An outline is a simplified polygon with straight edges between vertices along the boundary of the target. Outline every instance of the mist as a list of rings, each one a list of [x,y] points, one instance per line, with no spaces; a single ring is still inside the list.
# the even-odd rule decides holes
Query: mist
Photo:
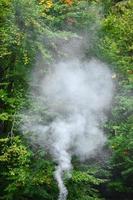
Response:
[[[24,114],[22,129],[24,134],[30,139],[32,143],[36,143],[42,146],[45,150],[49,152],[57,165],[55,168],[54,176],[58,184],[59,190],[59,196],[58,200],[66,200],[68,192],[63,180],[64,178],[64,172],[69,178],[73,167],[71,162],[72,156],[76,156],[81,161],[87,160],[90,156],[94,156],[96,152],[100,150],[106,141],[106,136],[103,131],[102,127],[107,119],[106,115],[111,103],[113,92],[113,86],[111,72],[107,65],[98,60],[93,58],[88,62],[81,62],[81,60],[75,57],[74,59],[62,60],[51,65],[43,77],[39,78],[37,71],[32,74],[33,79],[32,82],[38,84],[38,89],[31,91],[32,101],[37,112],[32,111],[33,107],[29,108]],[[40,108],[37,108],[38,104]]]

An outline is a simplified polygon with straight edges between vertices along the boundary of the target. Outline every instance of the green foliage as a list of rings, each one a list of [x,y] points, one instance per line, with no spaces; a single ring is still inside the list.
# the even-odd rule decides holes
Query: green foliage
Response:
[[[1,188],[3,188],[3,192],[1,195],[2,199],[10,200],[15,199],[28,199],[30,198],[35,199],[37,198],[42,199],[53,199],[53,195],[55,198],[57,191],[57,187],[54,182],[53,173],[54,168],[52,163],[49,161],[44,159],[45,155],[41,150],[39,150],[35,153],[34,154],[24,145],[19,137],[15,137],[11,138],[6,138],[0,139],[1,148],[0,155],[1,173],[0,171],[1,181]]]
[[[58,51],[56,47],[55,41],[61,39],[61,38],[67,40],[72,34],[67,33],[63,32],[59,32],[53,33],[47,25],[45,20],[42,14],[43,11],[41,6],[34,0],[24,0],[20,1],[16,0],[10,1],[2,0],[1,5],[2,14],[1,16],[2,20],[1,33],[1,66],[0,89],[0,99],[1,111],[0,116],[2,127],[2,132],[5,133],[10,132],[14,118],[15,113],[28,103],[25,98],[26,92],[28,85],[29,80],[27,76],[31,70],[31,66],[35,63],[37,56],[42,59],[45,64],[51,63],[55,53]]]
[[[101,52],[103,52],[103,57],[107,60],[111,60],[112,64],[116,66],[115,70],[126,74],[128,73],[128,70],[132,70],[132,61],[133,63],[132,56],[133,51],[132,47],[133,37],[133,26],[132,22],[133,14],[132,10],[133,8],[133,2],[129,0],[127,1],[121,2],[112,7],[112,9],[108,16],[102,21],[103,32],[104,36],[101,40],[100,45]]]
[[[0,151],[0,161],[1,169],[0,178],[1,188],[3,188],[3,192],[1,194],[1,198],[6,200],[19,199],[23,199],[28,200],[29,198],[36,199],[36,198],[43,199],[57,199],[58,192],[53,175],[54,170],[54,166],[52,162],[46,159],[47,155],[44,151],[38,148],[36,150],[33,154],[23,143],[21,138],[17,136],[18,137],[6,138],[0,139],[1,148]],[[66,185],[68,185],[69,193],[69,199],[71,200],[76,199],[82,200],[80,199],[92,200],[90,199],[100,200],[99,194],[96,186],[104,182],[102,179],[96,177],[96,169],[90,169],[87,171],[74,170],[72,173],[72,177],[68,180],[66,180]]]
[[[58,41],[65,43],[70,39],[77,36],[77,33],[84,36],[87,41],[85,45],[86,59],[88,59],[92,56],[96,56],[109,63],[114,74],[112,77],[116,85],[116,91],[109,120],[105,128],[109,136],[108,146],[111,152],[111,158],[106,170],[109,178],[104,184],[104,179],[105,175],[102,173],[99,179],[96,172],[88,167],[84,170],[75,164],[75,168],[70,179],[65,181],[69,191],[68,200],[96,200],[101,199],[99,192],[100,185],[106,185],[106,189],[115,195],[122,195],[129,199],[132,194],[133,166],[133,102],[132,98],[133,82],[133,22],[133,2],[130,0],[125,1],[103,0],[81,1],[73,0],[64,1],[30,0],[0,0],[1,11],[1,28],[0,32],[1,38],[1,44],[0,53],[1,57],[0,80],[0,132],[2,136],[8,133],[11,137],[4,137],[0,139],[0,164],[1,168],[0,175],[0,184],[1,188],[0,195],[0,199],[11,200],[15,200],[44,199],[48,200],[57,199],[58,194],[58,190],[53,176],[54,166],[49,155],[48,155],[38,147],[31,151],[22,138],[13,135],[18,132],[18,126],[20,117],[17,113],[23,107],[27,108],[29,103],[25,97],[26,91],[29,86],[29,79],[27,78],[38,57],[41,60],[48,66],[52,61],[65,56],[59,46]],[[33,105],[33,112],[36,108],[42,110],[42,105]],[[44,108],[45,118],[50,118]]]
[[[73,171],[72,176],[72,178],[68,181],[67,185],[68,185],[69,194],[68,199],[74,200],[76,198],[78,200],[101,200],[104,198],[101,198],[97,188],[96,186],[97,186],[104,182],[105,181],[101,179],[96,177],[96,170],[94,169],[89,168],[88,171],[81,171],[81,168],[79,171],[78,169]]]
[[[110,163],[109,170],[111,174],[109,184],[108,182],[108,187],[111,191],[117,195],[123,194],[123,197],[126,196],[130,199],[130,196],[132,196],[132,192],[133,184],[132,186],[133,162],[132,163],[133,158],[132,156],[133,150],[132,146],[133,136],[133,115],[132,117],[133,105],[132,93],[133,85],[133,70],[132,50],[133,26],[132,21],[133,15],[132,11],[133,7],[133,2],[129,0],[127,1],[122,1],[113,5],[109,13],[106,17],[102,22],[102,32],[100,41],[99,45],[101,56],[106,61],[110,62],[112,69],[116,76],[114,80],[116,84],[116,91],[113,105],[111,113],[110,120],[107,126],[107,130],[110,134],[109,146],[112,150],[112,154]]]
[[[133,117],[131,113],[131,102],[126,99],[123,100],[122,96],[120,99],[120,103],[116,110],[114,111],[115,113],[114,117],[118,120],[114,122],[112,120],[111,129],[112,129],[114,134],[113,135],[110,139],[110,146],[112,149],[111,165],[110,168],[112,175],[109,185],[110,188],[117,191],[122,192],[128,193],[132,193],[132,189],[133,185],[132,182],[133,176],[132,178],[133,172],[133,122]]]
[[[118,134],[110,141],[112,146],[113,152],[112,151],[111,167],[114,174],[117,172],[118,173],[117,176],[114,176],[109,184],[109,186],[115,190],[117,190],[120,192],[132,192],[132,188],[133,186],[132,182],[133,178],[133,128],[131,127],[124,127],[125,130],[128,131],[127,133],[122,130],[122,125],[120,125],[119,129],[118,129],[120,133]]]

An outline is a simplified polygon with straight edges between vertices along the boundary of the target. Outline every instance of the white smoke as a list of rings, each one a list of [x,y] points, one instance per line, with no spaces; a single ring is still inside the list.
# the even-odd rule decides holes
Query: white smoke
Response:
[[[57,62],[53,65],[41,80],[38,80],[39,88],[36,95],[36,91],[33,92],[34,100],[38,104],[40,105],[41,109],[35,115],[31,110],[26,112],[23,127],[23,131],[32,133],[30,137],[32,141],[38,143],[48,150],[57,164],[57,167],[55,171],[55,177],[58,183],[59,191],[59,200],[66,200],[68,193],[63,181],[64,173],[70,173],[72,169],[71,159],[73,155],[78,156],[81,160],[85,160],[91,156],[102,147],[106,140],[106,138],[101,127],[106,120],[106,116],[105,114],[111,103],[113,91],[113,85],[110,71],[105,64],[95,59],[90,60],[89,62],[83,63],[77,59],[74,60]],[[45,114],[50,116],[48,121],[45,117]],[[35,73],[34,78],[39,77]],[[44,108],[46,108],[44,114],[42,114]]]

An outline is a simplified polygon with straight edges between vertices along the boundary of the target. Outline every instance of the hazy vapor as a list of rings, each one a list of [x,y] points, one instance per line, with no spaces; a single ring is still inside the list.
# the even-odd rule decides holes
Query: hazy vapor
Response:
[[[106,140],[106,138],[101,127],[106,120],[106,112],[109,108],[112,99],[113,89],[113,85],[110,71],[105,64],[95,59],[92,59],[88,62],[82,63],[78,58],[65,61],[61,61],[51,66],[48,72],[38,81],[39,85],[38,92],[32,91],[34,98],[31,100],[36,102],[42,109],[35,113],[29,110],[25,114],[23,127],[22,128],[24,132],[32,132],[31,136],[29,136],[32,141],[44,146],[50,153],[57,164],[54,176],[58,183],[59,191],[59,200],[66,200],[68,191],[63,182],[64,172],[69,174],[72,169],[71,159],[73,155],[78,156],[80,160],[85,160],[94,154],[96,150],[102,147]],[[36,72],[34,75],[34,79],[38,77]],[[49,120],[44,117],[47,115]],[[43,114],[44,107],[46,109]]]

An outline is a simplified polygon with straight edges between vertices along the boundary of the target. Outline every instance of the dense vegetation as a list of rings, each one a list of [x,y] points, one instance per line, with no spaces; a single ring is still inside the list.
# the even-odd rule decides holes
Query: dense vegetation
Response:
[[[133,114],[132,116],[133,103],[132,95],[133,87],[133,0],[127,0],[118,1],[112,0],[61,0],[57,1],[47,0],[0,0],[1,11],[1,56],[0,79],[0,172],[0,199],[11,200],[17,200],[44,199],[48,200],[57,199],[58,195],[58,188],[53,176],[54,164],[47,153],[37,145],[33,148],[25,140],[20,133],[19,125],[21,120],[20,109],[27,107],[29,103],[26,96],[27,91],[30,86],[28,77],[37,59],[43,60],[47,67],[55,60],[63,56],[60,48],[57,41],[68,41],[78,33],[80,36],[82,30],[88,42],[85,46],[85,59],[92,57],[96,57],[109,64],[114,73],[112,77],[116,85],[114,99],[111,110],[108,117],[108,123],[105,124],[104,129],[109,138],[104,150],[107,158],[101,158],[102,162],[94,158],[86,163],[82,164],[75,158],[73,158],[74,169],[72,173],[72,178],[65,181],[69,191],[68,200],[78,200],[119,199],[128,200],[132,199],[133,193]]]

